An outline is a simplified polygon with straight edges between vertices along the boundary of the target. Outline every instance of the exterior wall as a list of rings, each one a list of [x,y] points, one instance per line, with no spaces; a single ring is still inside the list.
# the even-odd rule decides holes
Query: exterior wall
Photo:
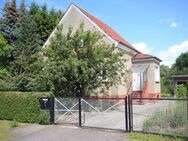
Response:
[[[72,27],[74,33],[77,30],[81,23],[84,23],[84,29],[87,30],[91,30],[96,31],[100,33],[98,29],[89,21],[87,20],[86,16],[83,15],[77,7],[70,5],[72,6],[68,8],[70,9],[68,9],[63,17],[60,22],[60,23],[58,24],[63,26],[63,34],[66,34],[67,33],[69,28]],[[43,47],[48,46],[49,42],[50,42],[50,38],[53,37],[53,36],[56,31],[56,27],[55,29],[47,40],[44,45],[45,46]],[[113,44],[113,43],[110,39],[105,36],[104,35],[103,41],[109,44]]]
[[[73,6],[70,10],[66,15],[66,16],[63,20],[61,24],[63,25],[63,32],[65,35],[68,31],[69,27],[72,27],[73,28],[73,32],[77,30],[82,22],[83,24],[84,22],[84,28],[87,32],[87,30],[91,30],[99,32],[93,24],[91,24],[91,22],[86,19],[85,16],[83,16],[77,8]],[[108,37],[104,37],[103,40],[104,41],[109,44],[113,44],[112,43],[109,39],[106,38]]]
[[[145,87],[143,94],[142,92],[142,97],[159,97],[160,95],[161,89],[160,82],[155,82],[155,68],[156,66],[160,68],[160,64],[158,62],[154,61],[137,61],[139,62],[134,62],[134,64],[149,64],[149,66],[147,72],[147,80],[146,89]]]
[[[127,71],[124,75],[120,80],[119,83],[114,86],[110,88],[109,93],[112,97],[115,96],[113,97],[117,96],[120,97],[124,97],[128,94],[132,93],[132,73],[130,72],[132,67],[132,56],[128,53],[125,52],[122,58],[125,59],[126,59],[125,66],[127,67],[125,68]],[[119,51],[123,51],[121,50],[119,49]]]

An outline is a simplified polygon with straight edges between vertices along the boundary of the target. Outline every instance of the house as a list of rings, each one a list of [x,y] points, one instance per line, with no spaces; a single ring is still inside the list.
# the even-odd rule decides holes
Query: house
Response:
[[[85,30],[90,30],[97,31],[104,35],[103,40],[108,44],[114,44],[118,50],[120,50],[124,52],[124,56],[126,59],[126,68],[124,68],[130,71],[125,75],[126,79],[126,82],[122,81],[112,87],[107,91],[95,90],[100,94],[97,96],[116,97],[124,97],[129,94],[130,95],[134,97],[159,97],[160,95],[160,63],[162,61],[158,58],[154,56],[146,54],[143,54],[136,49],[127,41],[123,38],[111,28],[100,20],[79,7],[73,4],[71,4],[60,21],[59,25],[63,25],[63,30],[64,28],[63,34],[67,32],[70,25],[73,29],[74,32],[78,27],[79,27],[81,23],[84,23]],[[52,38],[55,32],[57,30],[55,29],[50,36],[44,45],[44,46],[48,46],[51,36]]]

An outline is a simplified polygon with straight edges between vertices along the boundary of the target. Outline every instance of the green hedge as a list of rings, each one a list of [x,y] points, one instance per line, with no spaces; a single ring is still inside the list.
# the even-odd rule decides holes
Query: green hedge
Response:
[[[41,110],[40,107],[39,98],[41,97],[50,96],[50,93],[46,92],[0,92],[0,119],[15,120],[21,122],[37,123],[44,124],[48,124],[49,122],[49,116],[48,111]]]

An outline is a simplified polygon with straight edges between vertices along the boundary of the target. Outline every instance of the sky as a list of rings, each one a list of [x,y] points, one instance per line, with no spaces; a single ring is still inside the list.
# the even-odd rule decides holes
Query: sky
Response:
[[[54,7],[56,9],[60,9],[64,12],[72,2],[77,5],[91,14],[98,18],[111,27],[116,31],[129,42],[140,51],[144,53],[154,55],[158,57],[162,60],[162,64],[168,65],[170,66],[174,63],[176,58],[182,53],[188,51],[188,0],[25,0],[27,7],[29,7],[30,3],[34,1],[40,5],[47,4],[48,8]],[[0,10],[3,6],[6,0],[0,0]],[[21,0],[17,0],[18,6]]]

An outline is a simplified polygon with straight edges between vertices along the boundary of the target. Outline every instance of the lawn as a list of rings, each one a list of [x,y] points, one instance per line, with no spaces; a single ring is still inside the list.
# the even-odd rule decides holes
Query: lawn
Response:
[[[26,125],[25,123],[19,123],[15,121],[1,120],[0,121],[0,141],[7,141],[5,140],[9,139],[13,137],[13,135],[11,135],[8,131],[12,129],[13,128],[14,128]]]
[[[183,138],[172,137],[168,136],[158,135],[149,134],[135,133],[130,133],[129,136],[129,140],[132,141],[187,141],[187,139]]]

